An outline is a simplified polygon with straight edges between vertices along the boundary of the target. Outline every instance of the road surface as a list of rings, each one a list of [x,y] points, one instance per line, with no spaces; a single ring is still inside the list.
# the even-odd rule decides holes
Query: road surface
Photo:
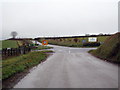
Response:
[[[92,49],[90,48],[75,48],[58,46],[52,45],[54,48],[55,53],[51,56],[44,62],[40,64],[36,67],[32,69],[28,75],[24,77],[21,81],[16,84],[14,88],[117,88],[118,86],[118,66],[110,63],[106,62],[94,57],[88,53],[87,52]]]

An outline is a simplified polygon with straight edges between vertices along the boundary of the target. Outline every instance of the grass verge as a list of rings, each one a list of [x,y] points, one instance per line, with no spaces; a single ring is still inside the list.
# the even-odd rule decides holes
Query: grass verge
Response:
[[[116,63],[120,63],[120,33],[117,33],[113,35],[108,38],[103,45],[101,45],[98,49],[94,50],[91,50],[88,52],[95,56],[102,59],[107,61]]]
[[[38,64],[47,58],[48,55],[45,53],[49,52],[53,52],[51,51],[41,51],[37,52],[31,52],[27,54],[11,58],[4,60],[2,62],[3,66],[2,64],[2,78],[3,80],[8,78],[17,73],[22,72],[26,69],[34,66]]]
[[[37,50],[48,49],[52,49],[54,47],[45,46],[41,45],[37,46],[39,47],[33,48],[33,50]]]

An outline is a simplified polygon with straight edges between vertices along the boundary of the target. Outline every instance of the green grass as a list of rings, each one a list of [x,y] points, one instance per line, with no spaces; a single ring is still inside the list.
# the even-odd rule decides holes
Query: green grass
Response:
[[[46,52],[53,52],[51,51],[46,51],[42,52],[41,51],[37,52],[31,52],[27,54],[11,58],[4,60],[2,62],[3,66],[2,64],[2,79],[4,79],[8,78],[17,73],[22,72],[26,69],[34,66],[38,64],[42,61],[45,60],[47,56]]]
[[[89,51],[89,52],[98,57],[102,59],[109,60],[107,61],[115,62],[119,63],[120,61],[120,33],[116,33],[118,34],[115,34],[108,38],[107,39],[104,43],[104,44],[99,47],[98,49],[91,51]]]
[[[29,40],[2,40],[2,41],[0,41],[0,47],[2,47],[2,50],[3,48],[18,48],[20,46],[24,45],[24,44],[31,44],[33,42]],[[1,44],[2,43],[2,44]],[[2,46],[1,46],[2,45]]]
[[[98,42],[105,42],[106,39],[110,37],[111,36],[98,36]]]
[[[60,45],[61,46],[74,47],[82,47],[82,44],[81,43],[69,42],[62,42],[50,41],[49,44]]]
[[[50,50],[45,51],[47,50],[43,51],[40,52],[44,53],[54,53],[52,52],[54,51]]]
[[[45,46],[41,45],[37,46],[39,47],[32,49],[35,50],[39,50],[46,49],[50,49],[54,47]]]
[[[18,46],[17,41],[13,40],[3,40],[2,43],[2,48],[17,48]]]

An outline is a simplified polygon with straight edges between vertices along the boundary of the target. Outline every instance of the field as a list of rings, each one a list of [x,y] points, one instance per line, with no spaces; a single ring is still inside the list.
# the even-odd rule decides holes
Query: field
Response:
[[[5,48],[18,48],[20,46],[27,44],[32,44],[32,41],[28,40],[4,40],[0,41],[0,43],[3,43],[1,44],[2,46],[1,45],[2,49]]]
[[[82,37],[78,38],[66,38],[54,39],[46,39],[47,40],[48,40],[49,45],[50,44],[63,46],[74,47],[83,47],[83,43],[87,43],[88,42],[88,38],[90,37]],[[97,42],[104,43],[104,41],[110,36],[100,36],[96,37],[98,38]],[[43,40],[45,40],[43,39],[38,40],[41,42]],[[85,42],[83,42],[84,39]]]
[[[17,48],[18,46],[17,41],[11,40],[3,40],[2,43],[2,48]]]
[[[98,38],[98,42],[105,42],[105,40],[109,37],[111,36],[99,36]]]
[[[31,42],[29,41],[16,40],[2,40],[4,41],[0,41],[2,44],[2,46],[0,47],[5,48],[18,48],[18,47],[23,45],[24,44],[28,42]]]
[[[38,64],[47,58],[48,54],[47,56],[46,52],[53,52],[51,51],[41,51],[37,52],[31,52],[27,54],[22,55],[15,57],[7,59],[2,61],[2,79],[4,79],[8,78],[13,75],[17,73],[22,72],[26,69],[34,66]]]
[[[6,48],[18,48],[20,46],[27,44],[33,44],[33,42],[29,40],[2,40],[4,41],[0,41],[0,43],[3,43],[1,45],[3,46],[0,46],[1,47],[3,48],[1,49]],[[38,47],[33,50],[35,50],[48,49],[53,48],[51,47],[39,45]],[[33,46],[35,46],[34,44]]]

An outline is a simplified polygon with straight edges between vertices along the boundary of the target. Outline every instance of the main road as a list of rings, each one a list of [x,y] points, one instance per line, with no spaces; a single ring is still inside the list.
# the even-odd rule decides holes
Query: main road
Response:
[[[22,79],[18,84],[16,84],[14,88],[117,88],[118,86],[118,66],[104,61],[97,58],[89,54],[88,51],[92,49],[93,48],[75,48],[59,46],[51,45],[49,45],[54,47],[55,54],[54,52],[49,58],[48,57],[46,61],[40,64],[31,70],[29,74]]]

